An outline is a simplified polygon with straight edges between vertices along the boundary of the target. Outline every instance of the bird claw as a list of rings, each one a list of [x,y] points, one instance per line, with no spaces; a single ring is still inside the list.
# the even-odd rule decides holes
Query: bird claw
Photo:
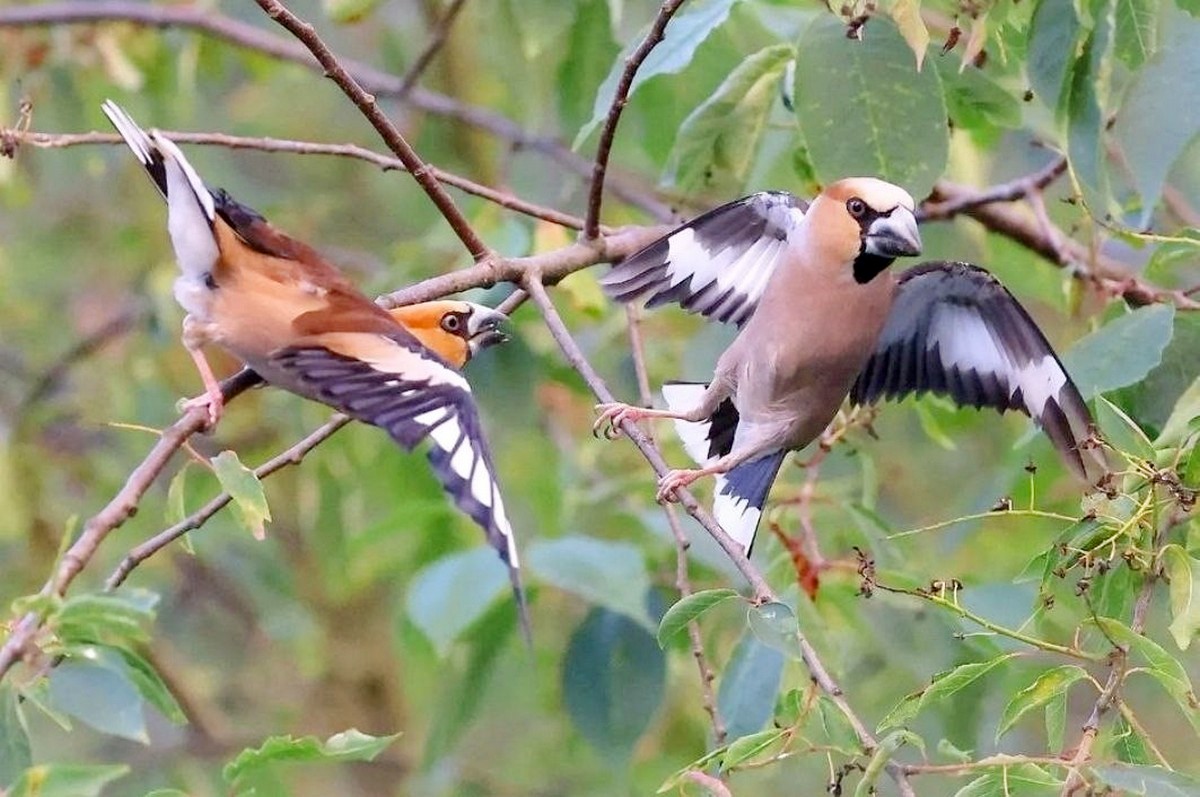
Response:
[[[703,471],[690,469],[675,469],[667,472],[659,481],[656,499],[659,503],[675,502],[679,500],[676,490],[687,487],[705,474]]]
[[[644,416],[639,408],[619,402],[597,404],[595,408],[600,414],[593,426],[592,432],[595,437],[600,437],[602,433],[604,438],[610,440],[617,438],[621,435],[621,424],[626,420],[636,422]]]
[[[223,413],[224,402],[221,393],[206,393],[187,399],[181,399],[176,406],[180,412],[185,414],[197,408],[207,408],[207,429],[214,429]]]

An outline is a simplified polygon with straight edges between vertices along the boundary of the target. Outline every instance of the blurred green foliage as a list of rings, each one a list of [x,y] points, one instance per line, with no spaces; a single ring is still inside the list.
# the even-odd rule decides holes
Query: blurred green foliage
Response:
[[[1059,346],[1125,469],[1112,494],[1086,497],[1027,422],[922,399],[883,409],[870,432],[855,428],[822,464],[813,500],[801,503],[806,470],[785,467],[766,520],[794,539],[809,521],[829,562],[814,594],[800,589],[795,559],[776,535],[763,534],[754,557],[783,602],[750,608],[723,590],[745,586],[722,552],[689,520],[691,599],[677,606],[675,547],[646,466],[631,446],[591,437],[592,399],[530,307],[513,317],[514,340],[469,365],[529,574],[536,645],[522,647],[501,566],[444,498],[420,454],[406,456],[375,429],[353,426],[260,486],[247,472],[323,421],[326,410],[270,388],[240,398],[212,436],[196,437],[61,601],[35,595],[79,522],[107,502],[198,382],[177,336],[182,314],[169,293],[175,270],[160,201],[122,147],[39,148],[23,142],[0,168],[0,598],[47,619],[34,657],[0,684],[0,794],[15,795],[606,794],[701,793],[688,772],[731,773],[734,794],[892,791],[886,758],[962,767],[913,777],[920,795],[1060,794],[1070,773],[1052,757],[1072,755],[1119,646],[1130,676],[1098,726],[1087,783],[1137,794],[1200,795],[1194,641],[1200,624],[1200,521],[1186,511],[1200,480],[1200,319],[1165,305],[1130,309],[1005,238],[963,218],[924,229],[928,257],[975,260],[996,272]],[[1048,218],[1081,242],[1168,290],[1200,283],[1195,209],[1200,206],[1200,10],[1185,0],[898,0],[836,9],[788,0],[691,0],[638,74],[614,146],[612,183],[691,211],[764,187],[805,193],[848,172],[879,173],[922,195],[941,177],[982,188],[1037,170],[1053,150],[1068,154],[1070,173],[1046,192]],[[3,13],[25,6],[0,6],[0,127],[17,128],[19,100],[32,102],[32,130],[52,134],[106,129],[98,103],[111,96],[144,123],[172,129],[382,146],[342,94],[311,70],[186,29],[129,24],[11,26]],[[511,119],[527,137],[570,143],[587,158],[623,67],[659,4],[613,0],[495,0],[467,3],[420,85]],[[331,256],[368,292],[384,292],[468,263],[452,233],[406,175],[339,158],[188,146],[200,174]],[[482,128],[381,98],[428,162],[551,207],[582,214],[588,176]],[[340,55],[401,75],[420,53],[444,4],[430,0],[296,0]],[[623,310],[602,301],[592,273],[582,272],[553,292],[586,354],[622,399],[638,394]],[[647,314],[642,326],[651,381],[705,378],[730,334],[670,310]],[[516,256],[567,244],[572,235],[473,197],[456,195],[471,222],[497,251]],[[133,546],[198,509],[223,487],[235,490],[235,505],[141,566],[118,592],[103,593],[103,580]],[[881,745],[867,755],[834,702],[815,689],[797,655],[802,632]],[[727,738],[716,741],[684,626],[697,620]],[[196,8],[283,37],[252,3],[212,2]],[[610,191],[606,224],[653,221]],[[502,285],[471,298],[495,304],[511,289]],[[682,450],[663,433],[669,460],[684,462]]]

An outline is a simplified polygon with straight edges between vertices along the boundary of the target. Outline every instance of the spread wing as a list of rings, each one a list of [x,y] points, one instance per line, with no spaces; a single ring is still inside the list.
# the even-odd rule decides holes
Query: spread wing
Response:
[[[851,401],[861,404],[930,391],[950,398],[959,405],[1021,411],[1038,422],[1074,472],[1087,480],[1090,466],[1102,465],[1102,454],[1083,442],[1091,435],[1093,420],[1079,392],[1046,338],[1016,299],[989,272],[967,263],[931,262],[900,274],[896,298],[876,347],[851,390]]]
[[[296,380],[306,394],[356,419],[385,429],[403,448],[411,450],[426,439],[430,442],[428,458],[436,475],[457,507],[484,529],[487,539],[509,566],[523,626],[527,628],[524,599],[520,584],[518,556],[511,524],[505,510],[492,459],[471,390],[463,376],[401,331],[395,336],[356,332],[329,333],[307,337],[302,344],[283,349],[271,355],[271,364]]]
[[[708,211],[685,224],[621,262],[600,280],[610,297],[626,303],[645,296],[647,307],[673,302],[712,319],[741,326],[751,316],[788,244],[788,239],[809,205],[804,200],[785,192],[759,192]]]

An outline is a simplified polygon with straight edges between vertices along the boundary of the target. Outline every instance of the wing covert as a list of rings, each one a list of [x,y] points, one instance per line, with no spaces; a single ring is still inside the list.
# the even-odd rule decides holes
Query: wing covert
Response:
[[[1017,300],[987,270],[965,263],[932,261],[900,274],[896,297],[876,347],[851,389],[851,401],[860,404],[930,392],[949,397],[959,405],[1019,411],[1033,418],[1046,433],[1073,471],[1086,480],[1092,465],[1102,462],[1102,455],[1084,443],[1092,433],[1093,420],[1083,399],[1047,339]]]
[[[675,301],[686,309],[716,320],[742,326],[754,311],[788,244],[789,237],[807,209],[809,203],[787,192],[760,192],[709,210],[622,261],[600,280],[610,297],[626,303],[645,296],[648,308]]]

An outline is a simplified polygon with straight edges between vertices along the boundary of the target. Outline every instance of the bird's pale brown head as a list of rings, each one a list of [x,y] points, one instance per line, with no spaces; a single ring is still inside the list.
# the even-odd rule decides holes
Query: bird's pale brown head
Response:
[[[815,200],[806,215],[806,222],[813,225],[814,241],[828,261],[851,265],[855,281],[867,283],[889,266],[898,257],[920,255],[921,241],[914,214],[914,200],[906,191],[898,186],[875,178],[859,177],[840,180],[828,186]]]
[[[444,300],[405,306],[390,310],[392,316],[410,331],[424,345],[439,355],[451,365],[461,368],[474,356],[487,347],[507,341],[508,337],[498,327],[508,318],[503,314],[479,304],[464,301]]]

